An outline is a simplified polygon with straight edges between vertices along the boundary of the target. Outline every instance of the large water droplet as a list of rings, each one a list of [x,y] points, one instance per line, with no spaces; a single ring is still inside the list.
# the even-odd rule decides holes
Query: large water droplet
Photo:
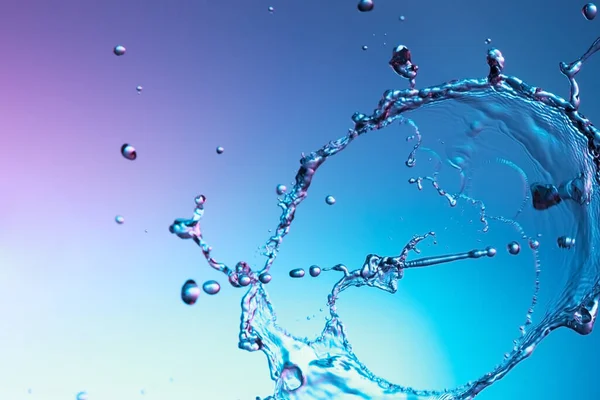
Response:
[[[372,11],[374,7],[374,3],[373,0],[360,0],[357,6],[357,7],[360,12],[367,12]]]
[[[321,268],[318,266],[314,265],[309,268],[309,273],[312,277],[316,277],[320,275],[321,271]]]
[[[507,245],[508,252],[512,255],[515,255],[519,254],[521,249],[519,243],[515,241],[511,242]]]
[[[123,144],[121,148],[121,153],[123,157],[129,160],[136,160],[137,156],[137,153],[134,147],[128,144]]]
[[[224,147],[220,146],[219,145],[216,149],[217,154],[223,154],[224,151]]]
[[[120,215],[117,215],[115,218],[116,223],[119,224],[123,224],[124,222],[124,217]]]
[[[182,287],[181,292],[181,297],[184,303],[188,305],[194,305],[199,297],[200,291],[198,286],[195,281],[190,279],[186,281]]]
[[[301,278],[305,276],[305,272],[304,269],[300,268],[296,268],[298,269],[294,269],[289,272],[289,276],[293,278]]]
[[[115,55],[120,56],[124,55],[126,53],[126,49],[125,47],[121,45],[118,45],[114,47],[113,52]]]
[[[325,201],[328,205],[332,205],[335,204],[336,200],[333,196],[330,195],[326,197]]]
[[[593,3],[587,3],[587,4],[583,6],[582,11],[583,16],[588,20],[592,20],[596,17],[597,13],[597,6]]]
[[[221,288],[220,284],[216,281],[214,280],[210,280],[205,282],[204,283],[202,287],[202,288],[204,292],[210,295],[213,295],[218,294]]]
[[[286,193],[287,189],[287,187],[285,185],[281,184],[276,187],[276,192],[278,195],[282,195]]]

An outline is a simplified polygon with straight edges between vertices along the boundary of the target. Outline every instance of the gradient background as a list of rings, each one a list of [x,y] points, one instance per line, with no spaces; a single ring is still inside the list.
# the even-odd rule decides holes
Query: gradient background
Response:
[[[208,198],[203,226],[217,258],[227,263],[262,261],[257,252],[279,220],[274,187],[293,179],[301,155],[345,134],[354,111],[371,113],[385,89],[407,87],[387,66],[393,45],[407,44],[421,69],[416,85],[423,87],[456,78],[486,76],[484,39],[490,37],[507,59],[505,72],[567,97],[568,84],[558,71],[558,62],[576,59],[598,35],[598,21],[586,21],[573,0],[439,1],[417,2],[378,0],[372,13],[358,13],[355,1],[280,0],[162,1],[2,0],[0,7],[0,256],[0,399],[73,399],[79,390],[88,390],[91,399],[252,399],[273,393],[265,356],[237,350],[241,291],[225,286],[218,296],[203,295],[194,308],[182,304],[178,293],[186,279],[223,279],[207,267],[194,243],[179,240],[166,229],[174,218],[191,216],[194,196],[202,192]],[[525,254],[507,270],[494,269],[510,257],[500,250],[497,258],[408,273],[394,296],[371,289],[349,291],[338,305],[358,357],[376,373],[399,384],[431,388],[457,385],[488,371],[511,346],[528,305],[531,288],[530,257]],[[293,281],[286,273],[291,268],[342,263],[357,266],[369,252],[393,256],[413,234],[437,229],[439,245],[422,245],[423,256],[482,247],[456,231],[466,221],[459,206],[454,214],[428,186],[422,193],[405,184],[411,173],[401,168],[410,145],[392,130],[364,137],[321,169],[275,264],[270,292],[281,324],[295,334],[313,336],[322,328],[322,308],[335,275]],[[600,397],[596,383],[600,338],[597,333],[585,338],[564,329],[548,337],[532,357],[478,397],[485,399],[583,399]],[[593,59],[580,74],[583,113],[593,121],[600,118],[598,59]],[[122,143],[132,143],[139,153],[134,163],[119,155]],[[510,235],[499,228],[488,244],[503,246]],[[127,55],[118,58],[111,53],[117,43],[127,47]],[[322,199],[331,193],[339,200],[329,208]],[[127,219],[123,226],[113,222],[118,213]],[[223,155],[214,153],[218,145],[226,147]]]

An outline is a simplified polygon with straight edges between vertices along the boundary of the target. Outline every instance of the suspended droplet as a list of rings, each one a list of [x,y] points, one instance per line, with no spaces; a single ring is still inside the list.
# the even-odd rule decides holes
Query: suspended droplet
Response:
[[[519,254],[521,249],[519,243],[518,244],[515,240],[507,245],[508,252],[513,255],[515,255]]]
[[[128,144],[123,144],[121,148],[121,153],[123,157],[129,160],[135,160],[137,157],[137,153],[134,147]]]
[[[139,85],[136,88],[136,90],[139,96],[139,93],[140,95],[143,89],[143,87]]]
[[[597,6],[593,3],[587,3],[587,4],[583,6],[582,11],[583,16],[588,20],[592,20],[596,17],[597,13]]]
[[[364,45],[362,47],[363,52],[364,51],[368,50],[368,46]]]
[[[121,45],[118,45],[114,47],[113,52],[116,56],[121,56],[125,54],[126,50],[126,48],[125,47]]]
[[[217,154],[223,154],[224,150],[225,149],[221,146],[218,146],[216,149]]]
[[[289,272],[289,276],[293,278],[301,278],[305,276],[305,272],[304,269],[300,268],[296,268],[298,269],[294,269]]]
[[[268,10],[271,14],[272,13],[274,12],[274,7],[270,6],[269,5]]]
[[[116,223],[119,224],[123,224],[124,222],[124,217],[120,215],[117,215],[115,218]]]
[[[321,268],[318,266],[314,265],[309,268],[309,273],[312,277],[316,277],[320,275],[321,271]]]
[[[405,17],[406,16],[402,15],[400,17],[399,15],[399,19],[401,22],[405,21]]]
[[[204,282],[202,288],[204,292],[210,295],[213,295],[218,294],[221,288],[220,284],[217,281],[211,280]]]
[[[198,286],[195,281],[190,279],[186,281],[182,287],[181,292],[181,297],[184,303],[191,306],[195,304],[200,294],[200,290]]]
[[[251,278],[247,275],[240,275],[238,278],[238,283],[243,287],[247,286],[252,282]]]
[[[328,205],[332,205],[335,204],[336,200],[333,196],[329,195],[330,196],[327,196],[325,200]]]
[[[538,240],[534,239],[530,239],[529,241],[529,245],[532,250],[536,250],[538,249],[540,244]]]
[[[76,398],[76,400],[88,400],[88,396],[87,392],[82,391],[82,392],[77,393]]]
[[[488,38],[484,40],[485,44],[491,44],[492,40],[489,38]]]
[[[259,279],[261,283],[265,284],[269,283],[272,279],[272,276],[268,273],[261,273],[263,274],[259,275]]]
[[[278,195],[282,195],[286,193],[287,189],[286,185],[280,184],[276,187],[276,192]]]
[[[557,239],[557,243],[559,247],[564,249],[568,249],[572,248],[575,244],[575,239],[572,238],[567,236],[562,236]]]
[[[374,3],[373,0],[360,0],[357,6],[357,7],[360,12],[367,12],[372,11],[374,7]]]
[[[497,254],[497,250],[495,248],[491,247],[488,247],[485,249],[487,253],[485,254],[489,257],[493,257]]]

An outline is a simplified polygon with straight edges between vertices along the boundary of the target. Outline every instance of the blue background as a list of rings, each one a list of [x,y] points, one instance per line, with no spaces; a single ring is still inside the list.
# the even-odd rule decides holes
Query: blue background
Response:
[[[241,291],[230,287],[204,263],[199,249],[172,236],[167,228],[174,218],[191,216],[195,195],[207,195],[204,230],[217,258],[233,266],[237,261],[262,262],[258,250],[278,221],[275,186],[293,179],[301,155],[345,134],[353,112],[371,113],[385,89],[407,87],[387,66],[394,45],[407,44],[419,69],[418,88],[457,78],[486,76],[486,37],[506,56],[506,72],[566,98],[569,82],[559,74],[558,61],[574,61],[598,35],[598,21],[586,21],[574,1],[509,0],[498,2],[468,0],[411,2],[378,0],[371,13],[358,13],[355,1],[182,1],[136,1],[4,0],[0,9],[0,206],[0,399],[71,399],[81,390],[89,391],[90,399],[252,399],[273,393],[265,356],[237,350]],[[404,140],[411,130],[395,127],[363,137],[320,169],[276,261],[270,291],[281,325],[297,335],[315,336],[323,326],[325,296],[338,276],[326,273],[317,279],[292,280],[286,273],[292,268],[341,263],[357,267],[368,253],[395,255],[413,235],[436,229],[439,243],[421,245],[423,257],[493,245],[500,249],[497,258],[407,272],[396,296],[370,289],[350,290],[338,305],[356,354],[373,372],[396,383],[424,388],[455,386],[489,371],[509,349],[529,304],[533,279],[529,252],[515,261],[502,247],[511,237],[502,226],[483,242],[463,232],[474,231],[478,215],[468,206],[453,209],[427,185],[422,192],[405,183],[414,173],[402,166],[412,145]],[[582,337],[563,329],[550,335],[529,359],[477,398],[485,399],[583,399],[600,397],[596,382],[599,335]],[[592,59],[581,72],[582,112],[593,121],[600,118],[598,59]],[[184,306],[179,297],[180,286],[188,279],[220,279],[224,289],[216,296],[203,295],[194,307]],[[449,127],[433,111],[421,113],[422,133]],[[131,143],[139,152],[134,163],[119,154],[122,143]],[[501,167],[485,178],[491,183],[505,178]],[[117,43],[128,48],[123,58],[111,54]],[[338,202],[328,207],[323,199],[331,193]],[[113,222],[117,213],[126,217],[123,226]],[[225,146],[225,153],[217,156],[215,146]]]

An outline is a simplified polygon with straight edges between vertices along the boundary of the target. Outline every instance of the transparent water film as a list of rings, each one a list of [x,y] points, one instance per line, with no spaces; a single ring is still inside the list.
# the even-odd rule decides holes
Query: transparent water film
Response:
[[[396,46],[389,64],[398,75],[408,81],[409,89],[387,90],[371,115],[356,113],[352,118],[355,126],[344,136],[303,157],[292,188],[277,188],[282,213],[276,228],[264,247],[265,264],[256,269],[242,261],[231,267],[213,258],[200,226],[207,198],[198,195],[193,218],[175,220],[169,231],[183,239],[191,239],[199,246],[210,267],[223,273],[233,287],[247,287],[242,302],[239,347],[250,352],[261,351],[266,355],[275,388],[270,399],[410,399],[451,400],[471,399],[504,376],[521,361],[532,355],[539,343],[554,329],[568,328],[582,335],[591,333],[596,318],[600,291],[598,255],[600,198],[598,192],[600,181],[600,133],[578,110],[580,105],[579,88],[575,78],[582,65],[600,46],[599,38],[582,57],[569,64],[560,62],[560,70],[570,83],[569,100],[527,84],[516,77],[503,74],[505,60],[501,52],[493,48],[487,52],[488,74],[484,79],[462,79],[423,89],[416,89],[417,68],[406,46]],[[454,253],[419,259],[417,246],[424,240],[431,240],[435,233],[416,233],[396,255],[367,254],[353,266],[311,267],[308,272],[313,278],[322,273],[340,274],[328,297],[329,317],[320,335],[314,340],[297,338],[277,325],[266,288],[271,280],[270,270],[294,219],[297,208],[306,197],[313,178],[322,164],[345,149],[362,135],[371,134],[398,122],[414,131],[414,144],[406,159],[406,167],[412,168],[421,154],[453,167],[462,181],[456,194],[446,190],[438,179],[439,167],[432,168],[428,176],[415,176],[406,183],[408,191],[414,186],[426,193],[443,196],[449,208],[461,203],[476,210],[482,235],[498,226],[507,226],[516,232],[516,240],[493,247],[483,242],[480,248],[460,250]],[[405,274],[417,274],[419,269],[471,259],[483,264],[501,251],[509,253],[509,257],[521,257],[526,251],[534,254],[531,303],[523,304],[524,321],[510,351],[484,374],[456,388],[437,391],[412,388],[389,382],[371,373],[352,351],[336,303],[340,295],[349,288],[376,289],[394,293]],[[437,134],[443,139],[451,133],[424,131],[408,116],[420,109],[436,110],[449,104],[460,104],[479,118],[467,121],[466,134],[452,136],[453,146],[448,156],[420,147],[423,140]],[[473,176],[493,165],[512,170],[518,178],[516,201],[518,208],[507,215],[491,215],[485,202],[475,196]],[[478,154],[492,154],[499,149],[480,134],[487,129],[510,141],[526,154],[528,168],[500,155],[476,163]],[[544,286],[544,271],[560,271],[563,277],[544,309],[536,311],[540,287]],[[535,228],[550,227],[544,234],[556,234],[551,239],[526,230],[521,220],[526,213],[534,216]],[[542,264],[539,257],[541,248],[554,253]],[[289,275],[298,278],[306,276],[304,268],[296,268]]]

